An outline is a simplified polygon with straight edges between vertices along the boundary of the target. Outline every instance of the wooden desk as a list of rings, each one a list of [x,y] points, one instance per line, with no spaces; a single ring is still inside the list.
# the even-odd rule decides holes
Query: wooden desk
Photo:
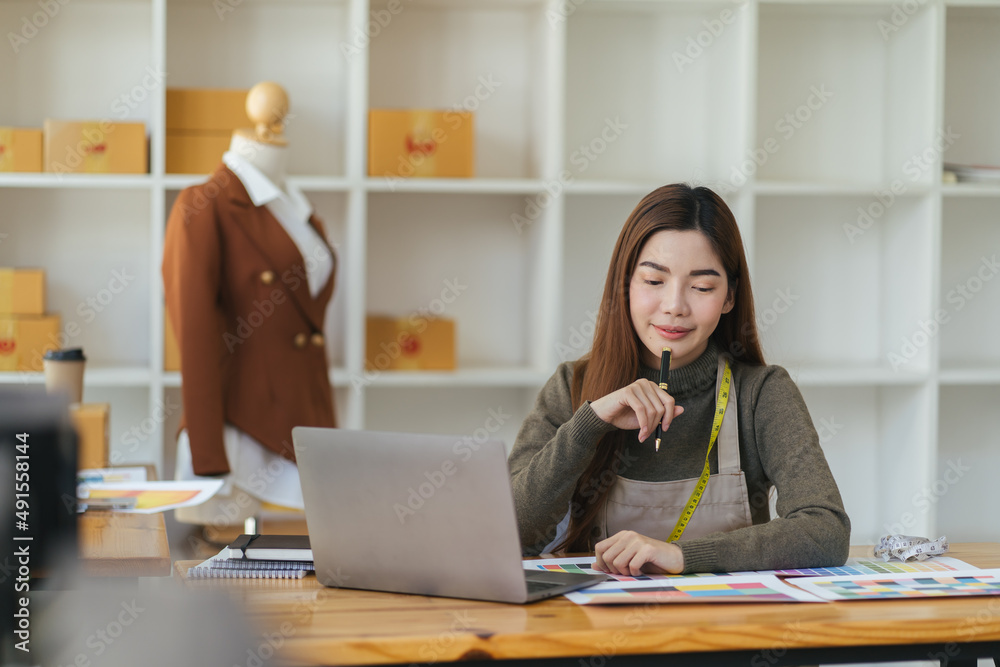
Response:
[[[85,575],[103,577],[123,577],[168,576],[171,572],[170,556],[165,523],[163,514],[137,514],[107,511],[88,511],[78,516],[78,544],[81,569]],[[147,480],[156,480],[155,467],[147,465]]]
[[[424,663],[553,658],[556,665],[583,667],[603,667],[607,658],[616,657],[615,664],[662,664],[669,653],[670,664],[775,666],[858,661],[947,659],[950,665],[976,664],[974,657],[1000,656],[1000,597],[809,604],[732,604],[620,606],[579,606],[561,597],[525,606],[322,587],[312,576],[296,581],[236,580],[186,580],[185,573],[195,560],[175,563],[175,574],[190,587],[228,588],[261,631],[283,639],[277,655],[291,665]],[[954,544],[949,554],[983,568],[1000,568],[1000,543]],[[851,550],[854,556],[870,555],[870,546]]]

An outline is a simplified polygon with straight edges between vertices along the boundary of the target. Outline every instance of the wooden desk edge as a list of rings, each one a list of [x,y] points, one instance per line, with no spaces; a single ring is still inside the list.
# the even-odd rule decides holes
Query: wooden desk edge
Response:
[[[252,618],[266,627],[278,627],[290,620],[298,627],[282,652],[283,660],[296,664],[379,664],[428,662],[422,653],[433,647],[435,661],[480,659],[571,658],[594,655],[607,648],[614,655],[723,652],[758,652],[770,649],[826,649],[901,646],[935,646],[1000,641],[1000,598],[949,598],[932,601],[942,613],[927,613],[926,604],[912,600],[797,604],[791,614],[788,605],[769,603],[686,605],[629,605],[627,609],[580,607],[560,597],[526,606],[323,588],[312,575],[300,580],[250,580],[234,586],[232,580],[187,580],[187,569],[200,561],[176,561],[173,574],[190,587],[210,582],[238,593]],[[950,555],[984,568],[1000,567],[1000,543],[973,543],[954,546]],[[371,632],[377,614],[385,614],[398,624],[412,618],[412,630],[394,635]],[[458,614],[472,614],[476,627],[456,632],[451,624]],[[900,613],[895,619],[884,616],[890,609]],[[687,623],[675,622],[681,612]],[[978,613],[986,609],[989,619]],[[435,641],[445,635],[448,642]]]
[[[170,576],[171,572],[171,558],[163,513],[141,514],[101,511],[83,513],[78,518],[79,559],[82,571],[89,576],[110,577]]]

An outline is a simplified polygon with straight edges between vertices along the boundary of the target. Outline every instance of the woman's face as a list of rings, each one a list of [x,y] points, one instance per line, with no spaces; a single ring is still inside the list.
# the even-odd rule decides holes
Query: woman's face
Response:
[[[708,238],[701,231],[660,231],[650,237],[641,250],[635,270],[631,278],[629,291],[630,313],[634,329],[643,344],[642,359],[648,366],[657,367],[663,347],[671,347],[671,368],[681,367],[697,359],[705,350],[722,314],[727,313],[733,308],[734,300],[728,288],[728,277]]]

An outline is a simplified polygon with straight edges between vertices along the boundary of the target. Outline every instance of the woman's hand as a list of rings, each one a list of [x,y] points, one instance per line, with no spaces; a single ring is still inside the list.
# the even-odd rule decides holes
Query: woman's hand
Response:
[[[595,548],[596,553],[595,570],[613,574],[637,576],[643,574],[682,573],[684,566],[683,553],[678,545],[657,540],[627,530],[622,531],[598,543]]]
[[[624,430],[639,429],[639,442],[645,441],[655,430],[657,423],[662,423],[662,430],[666,430],[673,419],[683,413],[684,407],[676,406],[672,396],[651,381],[640,378],[631,384],[592,402],[591,407],[597,416],[604,421]]]

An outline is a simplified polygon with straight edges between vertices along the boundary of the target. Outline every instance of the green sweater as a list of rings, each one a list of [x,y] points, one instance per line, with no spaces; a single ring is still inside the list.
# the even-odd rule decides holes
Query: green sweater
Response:
[[[741,467],[745,474],[754,526],[678,542],[684,554],[685,572],[733,571],[843,565],[849,552],[850,523],[803,398],[786,371],[778,366],[753,366],[733,364],[733,382],[737,389]],[[521,427],[509,459],[521,541],[525,555],[537,555],[554,539],[558,522],[566,515],[575,484],[590,462],[599,439],[616,428],[600,419],[586,401],[574,413],[570,393],[574,361],[561,364],[537,397],[535,406]],[[659,453],[654,452],[655,433],[640,444],[637,429],[630,432],[618,475],[642,481],[668,481],[698,477],[704,465],[714,409],[718,348],[712,341],[705,353],[687,366],[671,371],[669,392],[685,410],[664,433]],[[770,520],[768,493],[772,485],[777,489],[777,519]],[[658,383],[658,369],[641,366],[641,377]],[[711,457],[711,473],[717,473],[718,456]]]

